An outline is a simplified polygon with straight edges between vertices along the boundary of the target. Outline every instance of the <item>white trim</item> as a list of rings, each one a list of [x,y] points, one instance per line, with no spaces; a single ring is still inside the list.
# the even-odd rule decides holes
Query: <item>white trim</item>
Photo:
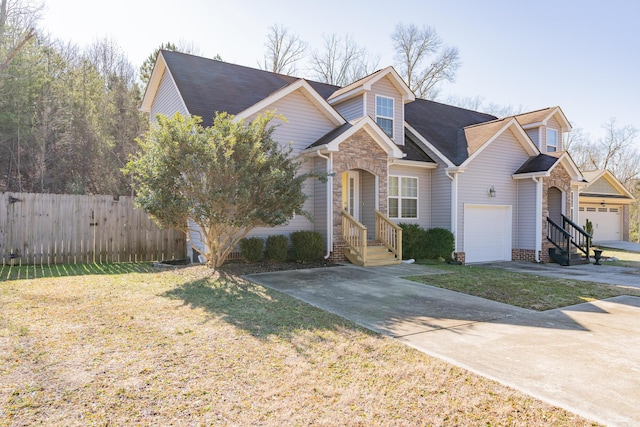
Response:
[[[159,51],[157,57],[154,67],[141,104],[140,111],[150,113],[165,72],[167,73],[175,89],[181,103],[184,109],[189,115],[191,114],[188,109],[180,91],[171,72],[166,63],[161,51]]]
[[[558,139],[559,133],[557,129],[546,126],[545,129],[545,148],[544,152],[546,153],[550,152],[558,152],[559,145],[558,143]],[[552,145],[555,149],[552,151],[549,150],[549,132],[554,132],[555,134],[555,145]]]
[[[336,91],[336,92],[345,91],[336,97],[330,96],[328,102],[332,105],[346,100],[357,95],[362,91],[371,91],[373,84],[390,74],[392,77],[392,83],[400,93],[403,100],[407,103],[415,100],[415,95],[391,65],[387,67],[361,79],[358,81]],[[350,85],[354,88],[349,89]]]
[[[307,98],[335,125],[338,126],[346,123],[346,120],[314,90],[305,79],[300,79],[295,82],[286,86],[260,101],[235,115],[235,120],[243,119],[267,109],[272,104],[297,90],[301,90],[309,95]]]
[[[377,144],[391,157],[402,159],[405,155],[400,149],[377,124],[369,115],[352,122],[351,128],[350,128],[327,144],[322,145],[303,150],[302,154],[310,153],[319,150],[339,151],[339,145],[360,130],[363,129],[369,133]]]
[[[533,180],[536,184],[536,197],[535,220],[535,261],[540,263],[540,255],[542,251],[542,231],[543,211],[542,206],[543,194],[543,180],[538,178],[532,177]]]
[[[533,142],[520,125],[515,118],[511,118],[499,131],[495,132],[491,138],[490,138],[479,148],[460,165],[462,167],[466,166],[477,157],[494,141],[507,130],[514,126],[517,132],[514,132],[516,138],[521,145],[530,156],[540,154],[540,150]],[[488,122],[472,126],[480,126],[493,123],[494,122]],[[521,138],[517,138],[519,134]]]
[[[400,166],[413,167],[427,169],[435,169],[439,166],[437,163],[417,161],[413,160],[409,160],[393,158],[389,162],[389,166],[395,165]]]
[[[378,122],[378,118],[392,121],[391,122],[391,135],[386,134],[392,139],[394,139],[395,115],[395,98],[386,96],[375,94],[375,119],[376,123],[380,126]],[[382,99],[391,101],[391,116],[378,115],[378,100],[382,100]]]
[[[420,200],[419,181],[419,177],[411,175],[402,175],[388,174],[387,203],[387,211],[389,218],[401,220],[405,219],[410,220],[416,220],[420,219],[419,210]],[[416,183],[416,197],[402,196],[402,188],[401,181],[402,183],[402,178],[415,179]],[[416,217],[402,217],[402,206],[401,202],[403,199],[412,200],[416,200]],[[398,196],[391,196],[389,190],[389,185],[391,177],[398,178]],[[392,197],[398,200],[398,216],[396,217],[391,216],[389,209],[389,201]]]
[[[404,124],[407,129],[414,135],[430,150],[441,160],[445,163],[447,167],[453,168],[457,167],[453,163],[432,144],[427,140],[418,132],[406,122]]]

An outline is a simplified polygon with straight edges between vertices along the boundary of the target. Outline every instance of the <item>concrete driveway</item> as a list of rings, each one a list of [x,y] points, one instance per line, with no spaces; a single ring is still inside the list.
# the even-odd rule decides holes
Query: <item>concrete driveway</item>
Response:
[[[437,270],[414,264],[397,266],[366,268],[351,266],[266,273],[247,276],[252,281],[283,292],[308,303],[351,320],[362,326],[393,337],[419,350],[497,381],[545,401],[606,425],[635,426],[640,424],[640,297],[621,297],[544,312],[536,312],[405,280],[402,276],[443,274]]]

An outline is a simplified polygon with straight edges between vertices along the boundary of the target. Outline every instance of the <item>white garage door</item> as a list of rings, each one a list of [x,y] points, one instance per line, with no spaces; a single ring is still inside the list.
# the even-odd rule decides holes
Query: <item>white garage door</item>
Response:
[[[583,227],[588,218],[593,224],[594,231],[593,236],[593,241],[616,240],[622,240],[622,206],[608,206],[604,207],[587,206],[580,208],[580,220]]]
[[[511,261],[511,251],[512,215],[510,206],[470,205],[464,205],[464,243],[465,261],[469,263],[476,262],[501,261]]]

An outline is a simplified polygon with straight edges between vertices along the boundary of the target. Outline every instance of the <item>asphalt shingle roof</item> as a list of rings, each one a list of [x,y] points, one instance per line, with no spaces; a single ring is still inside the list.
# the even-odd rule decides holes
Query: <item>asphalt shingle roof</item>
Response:
[[[204,126],[211,126],[215,111],[225,111],[231,114],[237,114],[265,98],[280,89],[298,80],[298,78],[228,63],[178,52],[162,50],[162,54],[186,105],[189,113],[202,117]],[[308,82],[322,97],[327,98],[340,87],[316,82]]]
[[[454,164],[460,166],[469,156],[468,146],[463,127],[496,120],[495,116],[422,99],[418,99],[405,105],[405,120],[410,125]]]

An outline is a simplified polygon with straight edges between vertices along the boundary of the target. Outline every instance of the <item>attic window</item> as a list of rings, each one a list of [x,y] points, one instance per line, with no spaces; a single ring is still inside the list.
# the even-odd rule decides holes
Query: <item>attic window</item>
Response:
[[[380,96],[376,96],[376,121],[386,134],[391,138],[393,138],[393,128],[394,106],[394,102],[393,98],[391,98]]]
[[[558,133],[556,129],[552,129],[548,128],[547,131],[547,139],[546,144],[547,148],[547,152],[556,152],[558,147]]]

